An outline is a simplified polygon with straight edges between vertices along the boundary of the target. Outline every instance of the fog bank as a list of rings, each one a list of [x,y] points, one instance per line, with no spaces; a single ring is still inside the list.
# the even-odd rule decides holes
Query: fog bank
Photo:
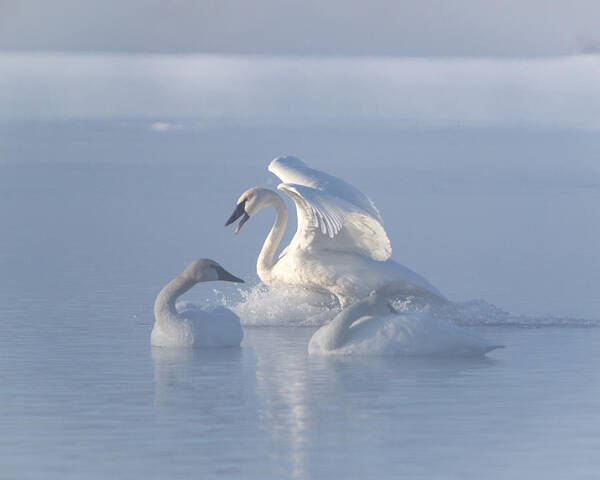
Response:
[[[138,117],[162,120],[169,118],[192,118],[272,124],[390,122],[405,126],[522,126],[546,128],[574,128],[592,130],[600,129],[600,57],[592,55],[523,60],[495,59],[355,58],[314,58],[195,55],[88,55],[80,54],[0,53],[0,119]]]

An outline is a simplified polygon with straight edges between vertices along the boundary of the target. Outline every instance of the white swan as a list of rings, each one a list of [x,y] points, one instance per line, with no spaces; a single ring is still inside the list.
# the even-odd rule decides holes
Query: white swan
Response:
[[[297,157],[276,157],[267,168],[283,181],[278,187],[294,201],[297,210],[298,224],[296,233],[289,245],[275,258],[276,252],[287,224],[288,213],[285,203],[276,192],[258,187],[251,188],[242,194],[233,213],[227,221],[226,226],[242,217],[234,233],[239,232],[244,223],[264,207],[273,206],[277,212],[275,222],[265,241],[257,260],[257,273],[262,282],[271,286],[298,286],[313,291],[334,294],[342,307],[369,294],[373,290],[393,281],[399,288],[398,295],[412,295],[445,300],[441,293],[420,275],[390,259],[391,246],[379,213],[372,201],[354,187],[330,175],[310,168]]]
[[[225,270],[217,263],[208,259],[198,259],[193,262],[176,278],[167,284],[160,292],[155,300],[154,311],[155,321],[151,335],[151,345],[161,347],[195,347],[240,346],[243,335],[239,317],[225,307],[219,307],[211,311],[194,311],[178,312],[175,306],[176,300],[196,284],[202,282],[220,280],[243,283],[242,279],[236,277]]]
[[[316,331],[309,342],[308,351],[310,355],[395,355],[414,356],[427,355],[450,356],[467,356],[482,355],[501,346],[491,344],[478,335],[470,331],[423,313],[398,314],[387,300],[399,287],[394,285],[388,285],[343,310],[329,323]]]

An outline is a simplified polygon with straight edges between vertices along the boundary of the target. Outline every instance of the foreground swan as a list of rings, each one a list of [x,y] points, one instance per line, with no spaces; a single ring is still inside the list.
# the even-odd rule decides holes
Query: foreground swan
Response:
[[[188,347],[239,346],[243,335],[239,318],[227,308],[219,307],[211,311],[198,311],[178,312],[174,304],[178,298],[198,283],[215,280],[223,280],[233,282],[243,282],[243,280],[234,276],[225,270],[217,263],[208,259],[198,259],[193,262],[176,278],[167,284],[157,296],[154,307],[155,322],[151,335],[151,345],[162,347]]]
[[[257,273],[262,282],[271,286],[298,286],[313,291],[334,294],[342,307],[369,294],[373,290],[392,281],[399,287],[398,295],[413,295],[445,300],[440,292],[420,275],[390,259],[391,246],[379,213],[373,202],[355,188],[341,180],[309,167],[296,157],[278,157],[271,162],[268,169],[283,181],[278,187],[294,201],[297,210],[298,224],[296,233],[288,246],[275,258],[276,253],[287,224],[288,213],[285,203],[276,192],[258,187],[251,188],[242,194],[233,213],[227,221],[226,226],[243,217],[234,232],[238,233],[246,221],[264,207],[273,206],[276,211],[276,220],[265,241],[257,261]]]
[[[346,308],[335,317],[332,321],[315,332],[309,343],[308,350],[310,355],[397,355],[414,356],[427,355],[450,356],[468,356],[481,355],[501,346],[491,344],[474,333],[423,313],[398,314],[387,300],[398,286],[387,286]]]

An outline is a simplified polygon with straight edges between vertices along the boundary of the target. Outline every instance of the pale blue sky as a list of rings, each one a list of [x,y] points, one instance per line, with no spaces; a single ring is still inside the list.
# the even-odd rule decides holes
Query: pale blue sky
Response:
[[[216,0],[193,1],[189,0],[0,0],[0,50],[43,50],[149,52],[206,52],[252,54],[309,54],[431,56],[552,56],[599,50],[600,42],[600,3],[596,0],[490,0],[427,0],[421,1],[395,0],[301,0],[256,0],[252,1]]]

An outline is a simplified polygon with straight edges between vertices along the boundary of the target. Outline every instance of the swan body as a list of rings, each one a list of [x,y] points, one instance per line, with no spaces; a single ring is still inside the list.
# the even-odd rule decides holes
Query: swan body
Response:
[[[155,322],[151,334],[151,345],[159,347],[213,347],[240,346],[243,335],[239,317],[225,307],[218,307],[209,311],[205,311],[197,309],[177,310],[175,303],[178,298],[198,283],[215,280],[222,280],[236,282],[244,282],[225,270],[217,263],[208,259],[198,259],[193,262],[176,278],[167,284],[157,296],[154,307]]]
[[[481,355],[501,346],[491,344],[478,335],[470,331],[423,313],[398,314],[388,302],[385,288],[344,309],[329,323],[316,331],[309,342],[308,351],[310,355],[390,355],[413,356],[429,355],[434,356],[472,356]]]
[[[289,196],[295,203],[298,221],[297,230],[289,245],[275,258],[276,253],[287,224],[288,215],[286,206],[281,196],[271,190],[255,187],[244,192],[238,200],[236,208],[226,224],[230,224],[242,217],[236,230],[237,234],[245,222],[263,208],[273,206],[276,212],[276,218],[257,260],[257,273],[262,282],[270,286],[300,287],[336,297],[342,307],[368,295],[371,291],[391,282],[404,286],[397,294],[407,296],[413,295],[440,300],[445,300],[442,294],[422,276],[390,259],[391,245],[379,213],[372,201],[354,187],[335,177],[310,168],[296,157],[278,157],[272,161],[268,168],[284,182],[277,187]]]

